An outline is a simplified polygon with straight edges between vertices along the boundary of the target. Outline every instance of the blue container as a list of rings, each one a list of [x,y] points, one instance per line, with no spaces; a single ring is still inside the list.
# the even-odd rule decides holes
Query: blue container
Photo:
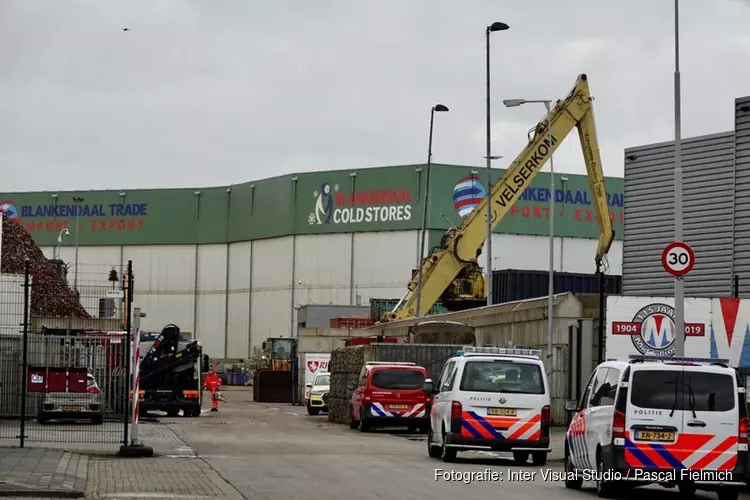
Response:
[[[248,374],[246,373],[237,373],[236,376],[236,380],[235,378],[236,385],[245,386],[248,380]]]

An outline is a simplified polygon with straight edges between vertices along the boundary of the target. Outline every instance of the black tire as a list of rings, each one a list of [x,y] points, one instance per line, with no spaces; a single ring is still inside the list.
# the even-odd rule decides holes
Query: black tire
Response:
[[[314,408],[309,405],[307,407],[308,414],[314,416],[319,414],[320,413],[320,409],[318,408]]]
[[[566,453],[565,462],[565,471],[566,475],[564,484],[567,489],[571,489],[578,490],[582,487],[583,482],[583,478],[578,475],[572,463],[569,453]]]
[[[359,421],[354,419],[354,413],[353,408],[350,408],[350,414],[349,427],[354,430],[358,429],[359,423]]]
[[[451,463],[456,461],[457,455],[457,450],[454,448],[450,448],[446,446],[446,442],[447,442],[445,429],[443,429],[442,438],[443,442],[441,452],[443,462]]]
[[[690,498],[694,497],[695,493],[696,493],[697,489],[694,484],[688,483],[682,483],[678,485],[678,489],[680,494],[683,498]]]
[[[432,458],[439,458],[443,455],[443,450],[441,446],[433,446],[433,433],[429,429],[427,438],[428,456]]]
[[[172,409],[170,409],[166,411],[168,417],[177,417],[179,414],[179,408],[178,410]]]
[[[38,423],[41,425],[45,425],[49,423],[49,418],[41,414],[39,414],[37,418]]]
[[[723,488],[718,490],[718,500],[737,500],[739,496],[740,490],[737,488]]]
[[[360,432],[369,432],[370,428],[370,427],[369,423],[365,421],[365,413],[363,409],[364,408],[360,408],[360,418],[358,422],[358,428]]]
[[[603,475],[604,473],[603,460],[601,456],[601,452],[597,450],[597,470],[596,493],[599,498],[614,498],[615,495],[616,483],[609,481],[604,481]]]
[[[99,416],[92,418],[92,424],[97,425],[103,425],[103,417],[104,416],[100,415]]]
[[[546,452],[532,452],[532,464],[535,466],[542,467],[546,465],[548,457],[548,453]]]
[[[520,452],[513,452],[513,459],[515,464],[518,465],[525,465],[527,462],[530,454],[531,453],[522,451]]]

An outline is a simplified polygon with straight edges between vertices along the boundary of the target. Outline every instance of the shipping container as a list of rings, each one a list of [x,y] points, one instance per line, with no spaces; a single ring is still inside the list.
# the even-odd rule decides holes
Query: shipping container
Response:
[[[376,299],[372,298],[370,302],[371,317],[374,322],[378,322],[384,314],[393,310],[401,299]],[[437,301],[426,315],[430,315],[443,314],[449,312],[447,308]]]
[[[330,319],[330,327],[333,328],[362,329],[370,327],[374,325],[374,322],[370,316],[353,316],[349,317],[339,317]]]
[[[549,271],[513,270],[509,269],[500,271],[494,271],[492,282],[494,304],[500,304],[515,301],[548,296]],[[599,293],[599,276],[595,274],[586,274],[554,272],[554,290],[555,294],[570,292],[575,294],[590,293]],[[620,295],[622,291],[622,275],[606,275],[606,294],[611,295]]]
[[[388,343],[393,344],[398,343],[398,338],[394,337],[376,336],[369,337],[355,337],[345,340],[345,347],[354,346],[368,345],[376,343]]]

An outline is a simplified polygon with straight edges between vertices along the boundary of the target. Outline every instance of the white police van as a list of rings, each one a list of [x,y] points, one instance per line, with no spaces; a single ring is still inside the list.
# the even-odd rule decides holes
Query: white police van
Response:
[[[425,391],[432,395],[428,441],[429,456],[450,462],[455,460],[458,451],[487,450],[512,453],[516,464],[527,463],[530,454],[534,465],[541,466],[546,464],[549,447],[550,407],[550,393],[544,365],[540,358],[541,351],[528,349],[466,346],[455,356],[448,360],[437,383],[429,379],[425,381]]]
[[[700,358],[633,355],[627,362],[610,360],[599,365],[594,371],[580,401],[567,401],[565,409],[574,413],[566,434],[565,453],[565,486],[577,490],[585,480],[595,481],[598,495],[609,499],[623,488],[652,484],[678,488],[684,494],[691,495],[697,490],[717,491],[720,500],[735,500],[747,481],[748,421],[743,383],[737,371],[729,366],[727,360]]]

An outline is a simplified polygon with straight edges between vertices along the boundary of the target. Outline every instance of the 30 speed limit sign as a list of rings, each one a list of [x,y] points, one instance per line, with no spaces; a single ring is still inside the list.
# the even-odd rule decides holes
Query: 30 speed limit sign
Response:
[[[686,274],[694,267],[695,261],[695,256],[691,247],[687,244],[683,242],[671,242],[664,250],[662,254],[662,265],[666,271],[675,276],[682,276]]]

